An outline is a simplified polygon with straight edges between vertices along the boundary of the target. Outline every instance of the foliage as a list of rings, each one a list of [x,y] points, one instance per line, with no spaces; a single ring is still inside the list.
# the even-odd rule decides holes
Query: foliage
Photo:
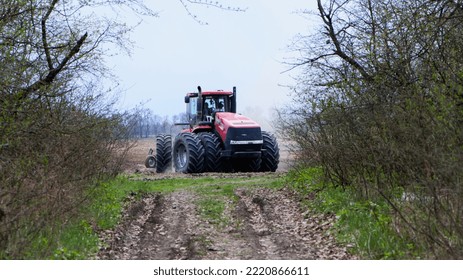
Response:
[[[112,79],[112,75],[104,65],[104,57],[115,53],[108,50],[110,45],[126,51],[130,46],[127,34],[133,28],[115,18],[98,16],[96,10],[110,4],[117,14],[117,7],[128,7],[136,9],[138,13],[154,15],[138,0],[83,1],[55,0],[46,1],[0,0],[0,68],[2,72],[0,82],[0,258],[39,258],[44,254],[49,254],[55,239],[70,220],[74,219],[80,207],[88,198],[85,194],[100,181],[117,174],[125,154],[130,145],[127,139],[133,119],[130,114],[116,111],[108,93],[112,90],[102,87],[103,78]],[[72,252],[60,252],[64,255],[72,255]],[[30,240],[43,240],[35,244]]]
[[[336,215],[336,221],[332,230],[339,242],[348,246],[353,254],[365,259],[419,259],[422,253],[411,237],[400,233],[397,228],[396,217],[392,207],[383,199],[368,199],[359,196],[355,189],[351,187],[340,188],[323,181],[323,176],[321,168],[295,169],[288,176],[289,184],[300,192],[307,198],[304,202],[312,211]]]
[[[461,33],[463,14],[461,1],[421,1],[331,0],[324,3],[319,0],[316,14],[321,23],[321,29],[311,36],[300,38],[301,43],[295,47],[303,56],[290,63],[295,67],[302,67],[304,73],[299,77],[294,96],[295,104],[280,112],[282,119],[281,132],[296,145],[300,161],[304,164],[322,166],[326,179],[339,187],[354,186],[358,194],[367,199],[380,197],[390,204],[401,219],[400,230],[406,231],[428,249],[428,258],[462,258],[463,228],[460,220],[463,215],[463,148],[463,110],[462,47],[463,38]]]

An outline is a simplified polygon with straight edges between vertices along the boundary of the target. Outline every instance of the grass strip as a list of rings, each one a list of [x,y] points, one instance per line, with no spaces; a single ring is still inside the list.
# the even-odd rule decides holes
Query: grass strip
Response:
[[[365,259],[419,259],[422,253],[408,236],[402,236],[393,223],[396,218],[393,210],[389,204],[380,198],[367,200],[358,196],[354,187],[337,187],[322,180],[322,170],[318,168],[309,168],[291,172],[287,175],[287,183],[300,192],[303,197],[305,206],[317,213],[332,214],[336,215],[336,221],[332,230],[340,243],[349,246],[351,253]]]

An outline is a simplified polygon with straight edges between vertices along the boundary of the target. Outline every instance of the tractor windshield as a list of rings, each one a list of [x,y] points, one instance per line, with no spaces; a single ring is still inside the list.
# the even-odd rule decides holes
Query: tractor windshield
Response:
[[[203,99],[203,120],[206,121],[212,121],[214,117],[214,113],[219,112],[225,112],[229,111],[228,96],[220,96],[214,95],[212,96],[205,96]]]
[[[204,105],[203,107],[205,111],[204,110],[204,115],[211,115],[215,112],[225,112],[229,110],[228,102],[225,101],[229,100],[224,96],[206,96],[204,99]]]

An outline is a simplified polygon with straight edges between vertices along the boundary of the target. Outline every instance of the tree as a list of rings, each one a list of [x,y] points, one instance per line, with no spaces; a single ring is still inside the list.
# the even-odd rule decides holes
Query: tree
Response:
[[[298,144],[302,161],[306,164],[322,165],[328,180],[339,186],[355,186],[361,195],[368,198],[380,197],[388,201],[401,219],[404,227],[417,243],[428,248],[433,257],[462,257],[463,229],[458,221],[463,214],[463,189],[461,185],[463,161],[462,139],[463,61],[461,56],[463,36],[460,31],[463,24],[462,1],[440,1],[422,0],[418,1],[332,0],[323,3],[319,0],[316,14],[322,26],[314,35],[300,38],[301,43],[295,48],[303,55],[290,63],[294,67],[303,69],[294,96],[296,103],[281,113],[285,121],[282,125],[283,133]],[[414,202],[407,204],[397,198],[397,192],[407,194],[413,194]]]

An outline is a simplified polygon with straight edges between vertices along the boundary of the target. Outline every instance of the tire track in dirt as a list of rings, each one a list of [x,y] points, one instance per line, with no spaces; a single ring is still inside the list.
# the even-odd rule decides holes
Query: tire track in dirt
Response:
[[[347,252],[346,248],[343,248],[337,245],[333,236],[328,231],[335,217],[327,215],[309,215],[309,213],[302,213],[296,195],[287,189],[278,190],[266,189],[249,190],[243,189],[237,191],[237,194],[240,198],[238,206],[247,224],[246,234],[255,240],[255,248],[260,248],[260,253],[263,259],[346,259],[353,258]]]
[[[115,230],[106,232],[102,239],[109,245],[100,251],[98,258],[103,259],[192,259],[196,253],[194,242],[196,236],[199,232],[198,226],[199,222],[196,217],[195,212],[195,206],[191,202],[195,199],[193,193],[181,191],[167,195],[155,194],[145,196],[141,201],[132,203],[124,216],[123,221]]]
[[[114,230],[106,232],[102,238],[108,246],[100,251],[97,258],[102,259],[292,259],[350,259],[355,257],[348,254],[346,248],[338,246],[328,231],[335,217],[324,215],[316,215],[301,212],[297,195],[286,189],[277,190],[264,188],[256,189],[239,188],[234,191],[238,202],[227,202],[225,213],[229,221],[227,226],[219,226],[201,218],[195,202],[199,197],[186,189],[168,194],[153,194],[145,196],[139,201],[133,202],[125,212],[122,223]]]

